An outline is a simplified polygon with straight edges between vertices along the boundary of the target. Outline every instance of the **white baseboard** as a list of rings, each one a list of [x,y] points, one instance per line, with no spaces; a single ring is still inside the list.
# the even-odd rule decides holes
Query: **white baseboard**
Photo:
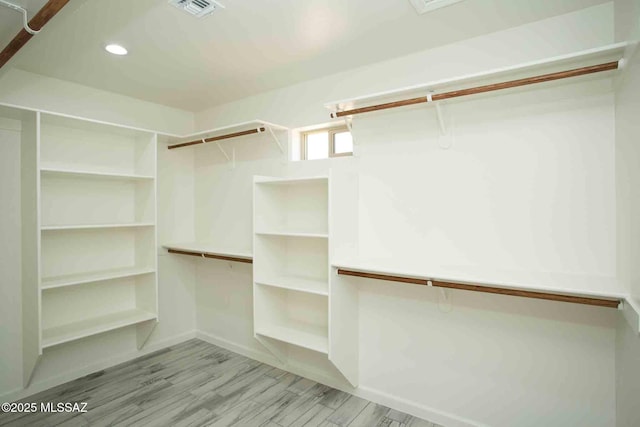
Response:
[[[354,394],[354,395],[373,402],[429,421],[447,427],[490,427],[486,425],[428,407],[413,401],[408,400],[371,388],[360,386]]]
[[[23,399],[34,394],[38,393],[79,378],[114,366],[134,359],[165,348],[176,345],[194,338],[196,338],[196,330],[171,337],[149,344],[142,350],[118,355],[101,360],[77,370],[71,372],[67,372],[55,377],[33,384],[26,389],[20,389],[11,391],[0,396],[0,402],[9,402]]]
[[[319,383],[329,386],[373,402],[441,425],[445,427],[487,427],[486,425],[431,408],[416,402],[404,399],[378,390],[365,387],[352,388],[346,381],[309,368],[303,365],[295,363],[283,364],[266,350],[262,352],[230,341],[202,331],[196,331],[196,338],[252,359],[293,373]]]

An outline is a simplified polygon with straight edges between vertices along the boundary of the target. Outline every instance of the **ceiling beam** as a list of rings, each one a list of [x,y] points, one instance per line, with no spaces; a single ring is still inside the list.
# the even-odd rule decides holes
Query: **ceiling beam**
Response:
[[[36,14],[29,22],[29,27],[36,31],[40,30],[71,0],[49,0]],[[0,69],[34,36],[22,28],[0,53]]]

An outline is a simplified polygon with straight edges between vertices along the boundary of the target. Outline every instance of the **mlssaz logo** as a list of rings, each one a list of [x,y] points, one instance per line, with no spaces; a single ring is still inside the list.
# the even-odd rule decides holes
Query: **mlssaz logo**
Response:
[[[86,408],[87,408],[87,402],[41,402],[40,412],[53,413],[84,413],[88,412]]]

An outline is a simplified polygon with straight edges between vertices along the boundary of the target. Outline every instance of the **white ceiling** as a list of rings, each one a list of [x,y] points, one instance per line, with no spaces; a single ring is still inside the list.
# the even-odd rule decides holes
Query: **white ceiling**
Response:
[[[20,12],[0,6],[0,48],[6,46],[22,27],[22,15]],[[48,1],[46,0],[7,0],[12,3],[23,7],[27,9],[29,19]]]
[[[469,0],[423,15],[418,15],[407,0],[220,0],[228,7],[206,18],[196,19],[170,6],[166,0],[72,0],[68,6],[14,58],[10,65],[32,72],[191,111],[196,111],[261,92],[476,36],[516,26],[601,3],[607,0]],[[103,51],[106,42],[118,42],[127,47],[130,53],[127,57],[115,57]],[[0,24],[4,24],[9,13],[18,21],[19,14],[0,9]]]

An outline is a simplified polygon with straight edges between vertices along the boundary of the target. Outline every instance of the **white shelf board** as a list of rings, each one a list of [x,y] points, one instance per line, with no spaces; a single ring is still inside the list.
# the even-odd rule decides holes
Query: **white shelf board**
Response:
[[[43,177],[74,177],[89,178],[104,179],[127,180],[153,180],[155,176],[149,175],[145,175],[121,173],[84,170],[78,170],[46,167],[40,169],[41,173]]]
[[[324,296],[328,296],[328,281],[324,280],[312,279],[293,276],[278,276],[276,277],[261,279],[256,279],[255,283],[259,285],[268,286],[303,292]]]
[[[328,238],[328,233],[316,233],[296,232],[274,231],[258,231],[254,234],[258,235],[269,236],[299,237],[304,238]]]
[[[429,91],[439,92],[455,89],[462,89],[464,85],[477,84],[487,84],[492,79],[508,80],[522,78],[524,73],[532,74],[553,72],[622,59],[628,43],[617,43],[600,47],[511,66],[493,69],[487,71],[438,80],[405,87],[326,103],[324,107],[332,112],[351,109],[406,98],[426,96]],[[597,73],[599,75],[610,73]]]
[[[76,230],[101,229],[120,228],[152,227],[156,225],[155,223],[141,222],[139,223],[122,223],[100,224],[67,225],[43,225],[41,228],[42,231],[53,231]]]
[[[333,267],[369,273],[400,276],[481,285],[500,288],[530,291],[557,293],[577,296],[622,299],[627,298],[627,293],[615,277],[603,277],[574,274],[535,272],[528,272],[465,267],[450,267],[434,266],[412,271],[394,266],[379,260],[360,261],[348,260],[337,260],[331,263]]]
[[[46,348],[98,334],[147,321],[157,319],[157,315],[137,309],[133,309],[120,312],[88,319],[82,321],[56,327],[49,328],[42,331],[42,347]]]
[[[178,136],[163,134],[169,136],[169,144],[176,144],[196,139],[204,139],[217,136],[224,134],[232,133],[264,127],[267,133],[269,128],[275,131],[289,130],[289,128],[285,126],[276,124],[258,119],[237,123],[201,131],[177,137]]]
[[[42,279],[41,288],[42,290],[53,289],[90,283],[94,282],[124,278],[153,273],[155,272],[155,268],[145,267],[132,267],[130,268],[126,268],[107,270],[88,273],[61,276],[45,278]]]
[[[222,248],[218,245],[210,243],[196,242],[187,242],[185,243],[170,243],[161,245],[166,249],[170,249],[189,252],[203,253],[213,255],[218,255],[225,256],[248,259],[253,259],[253,255],[250,251],[227,248]]]
[[[301,347],[313,350],[322,353],[328,353],[328,340],[326,327],[303,323],[296,323],[295,326],[287,326],[268,324],[263,324],[256,328],[256,334],[271,338]]]
[[[289,178],[283,178],[261,177],[255,177],[255,183],[259,185],[291,185],[302,184],[311,183],[309,184],[318,183],[328,183],[328,176],[317,176],[315,177]]]

